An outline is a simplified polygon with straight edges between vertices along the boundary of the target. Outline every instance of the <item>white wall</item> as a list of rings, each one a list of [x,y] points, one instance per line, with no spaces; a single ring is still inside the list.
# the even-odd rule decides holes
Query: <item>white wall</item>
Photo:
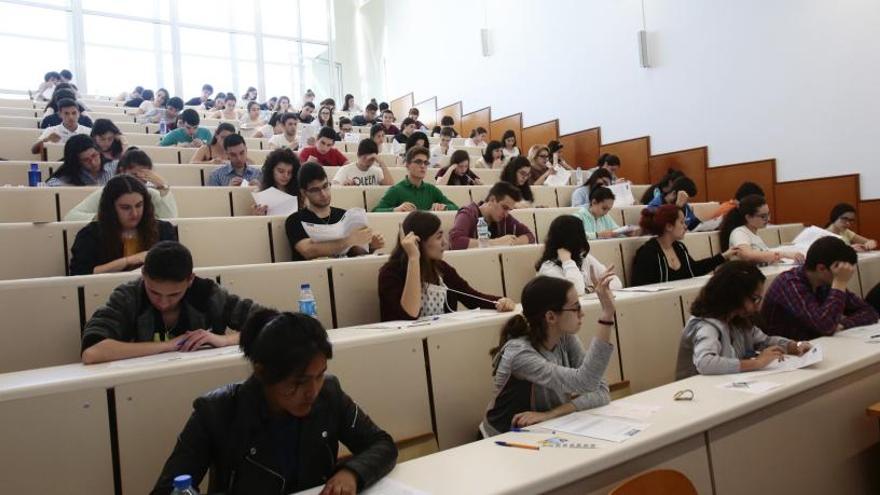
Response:
[[[373,69],[362,88],[377,91],[386,83],[387,92],[374,94],[390,99],[414,90],[416,101],[436,95],[440,106],[462,100],[465,113],[491,104],[494,118],[523,110],[525,126],[559,117],[562,133],[601,125],[605,143],[650,134],[654,154],[708,144],[712,166],[775,157],[778,161],[778,178],[782,181],[858,172],[862,174],[862,198],[880,198],[880,176],[875,143],[880,143],[880,126],[876,125],[880,107],[880,64],[874,27],[880,25],[880,2],[866,0],[645,0],[653,69],[641,69],[638,63],[636,33],[643,26],[640,0],[447,0],[440,2],[397,0],[372,0],[366,4],[374,13],[361,13],[374,35],[385,26],[387,42],[370,45],[372,50],[384,49],[385,71]],[[485,19],[492,32],[494,52],[488,59],[481,55],[480,31]]]
[[[372,1],[359,8],[360,0],[334,0],[333,8],[335,20],[335,38],[330,42],[333,44],[335,61],[342,65],[343,78],[342,97],[349,92],[354,95],[358,104],[363,108],[371,97],[381,98],[385,90],[383,77],[381,72],[384,37],[384,20],[385,4],[381,1]],[[338,101],[340,109],[343,101]]]

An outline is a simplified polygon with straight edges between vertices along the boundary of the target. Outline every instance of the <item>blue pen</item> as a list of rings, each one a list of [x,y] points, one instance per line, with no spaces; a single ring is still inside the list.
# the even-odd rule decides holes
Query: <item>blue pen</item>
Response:
[[[529,430],[521,428],[511,428],[510,431],[513,432],[531,432],[531,430]]]

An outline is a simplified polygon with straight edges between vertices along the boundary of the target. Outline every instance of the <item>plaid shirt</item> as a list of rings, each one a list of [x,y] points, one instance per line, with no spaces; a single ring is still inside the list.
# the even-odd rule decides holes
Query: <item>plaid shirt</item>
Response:
[[[804,267],[798,267],[779,275],[774,281],[766,293],[762,308],[762,314],[766,322],[767,334],[784,336],[794,340],[807,340],[822,336],[829,336],[835,333],[839,324],[846,328],[868,325],[878,322],[878,313],[863,300],[853,293],[832,288],[828,285],[819,287],[814,291],[810,284]]]

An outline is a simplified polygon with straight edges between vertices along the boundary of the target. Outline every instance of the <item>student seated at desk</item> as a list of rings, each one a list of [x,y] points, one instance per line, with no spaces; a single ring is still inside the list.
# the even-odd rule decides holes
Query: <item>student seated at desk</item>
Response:
[[[544,245],[544,252],[536,264],[537,275],[541,275],[567,279],[573,284],[579,296],[594,292],[600,275],[609,271],[600,261],[590,254],[590,246],[583,229],[581,221],[576,217],[569,215],[563,215],[554,219],[549,226]],[[609,287],[613,290],[623,289],[623,285],[619,277],[613,276]]]
[[[373,103],[368,103],[365,108],[363,115],[357,115],[352,118],[353,125],[362,127],[365,126],[371,126],[375,124],[377,119],[378,106]]]
[[[494,387],[494,396],[480,425],[480,430],[484,437],[494,436],[516,427],[525,427],[578,411],[602,406],[610,403],[609,388],[603,377],[615,347],[610,341],[614,323],[615,308],[610,287],[613,273],[607,272],[601,275],[597,288],[602,310],[598,323],[598,330],[586,352],[577,334],[581,330],[584,315],[577,292],[570,281],[554,277],[539,276],[527,283],[522,292],[522,313],[512,316],[501,330],[499,346],[491,350]]]
[[[738,207],[741,200],[747,196],[755,194],[761,196],[765,196],[764,190],[757,184],[753,182],[744,182],[739,187],[735,193],[734,198],[719,205],[719,208],[709,217],[705,220],[722,219],[731,211]]]
[[[439,138],[440,142],[439,143],[430,147],[431,157],[431,162],[433,166],[438,166],[443,158],[452,155],[451,142],[453,138],[453,132],[451,128],[446,128],[441,131]],[[466,154],[468,153],[461,149]]]
[[[695,214],[689,203],[690,199],[697,194],[696,184],[689,177],[680,177],[673,182],[670,191],[661,196],[657,196],[648,203],[647,208],[656,208],[665,204],[674,205],[683,209],[685,216],[685,220],[688,230],[693,230],[702,222]]]
[[[240,117],[239,121],[242,129],[259,129],[266,125],[266,121],[263,117],[259,103],[252,101],[247,104],[247,112]]]
[[[31,154],[40,154],[44,149],[45,143],[49,142],[63,144],[67,143],[70,138],[77,135],[88,135],[92,129],[79,123],[80,112],[79,106],[75,100],[71,99],[62,99],[57,104],[62,121],[60,124],[45,128],[38,138],[37,142],[32,145],[31,150]]]
[[[298,313],[262,310],[249,319],[242,330],[240,347],[252,366],[251,376],[244,382],[225,385],[194,400],[193,410],[151,493],[155,495],[172,493],[173,478],[185,473],[198,485],[210,469],[208,492],[232,495],[257,494],[286,494],[324,485],[321,495],[352,495],[366,489],[391,471],[396,463],[398,453],[392,437],[375,424],[369,417],[342,389],[338,378],[327,373],[327,364],[334,354],[327,333],[318,320]],[[340,441],[353,454],[342,461],[338,458]]]
[[[829,223],[827,230],[841,237],[844,242],[852,247],[858,252],[865,252],[877,249],[877,241],[860,236],[850,229],[856,221],[856,209],[852,205],[845,203],[839,203],[831,210]]]
[[[503,133],[501,141],[503,144],[502,153],[505,161],[509,161],[511,159],[520,155],[520,150],[519,150],[515,132],[510,128]]]
[[[611,186],[614,181],[613,177],[610,171],[604,168],[599,168],[589,175],[587,181],[582,185],[573,191],[571,207],[579,207],[588,206],[590,203],[590,192],[598,187],[605,186]]]
[[[308,146],[302,149],[300,153],[300,159],[301,163],[318,163],[324,166],[333,166],[340,167],[346,164],[348,160],[344,154],[334,147],[336,137],[336,132],[330,127],[322,127],[319,132],[314,146]]]
[[[662,197],[671,191],[674,181],[681,177],[685,177],[685,174],[677,170],[672,169],[668,169],[667,173],[661,178],[659,182],[650,186],[644,193],[639,202],[644,205],[648,205],[655,197]]]
[[[128,174],[140,180],[146,187],[155,210],[155,217],[162,219],[176,218],[178,214],[177,204],[170,187],[164,179],[152,171],[153,165],[149,155],[135,147],[128,149],[123,155],[116,168],[116,174]],[[103,189],[98,189],[88,196],[65,215],[63,221],[92,221],[98,213]]]
[[[727,374],[758,370],[784,358],[785,354],[801,355],[812,347],[808,342],[796,342],[784,337],[768,337],[754,322],[760,311],[765,275],[755,265],[741,261],[732,261],[722,265],[702,289],[691,307],[691,316],[683,331],[677,361],[676,379],[680,380],[698,374],[708,375]]]
[[[468,308],[483,308],[501,311],[512,311],[515,305],[511,299],[482,293],[475,290],[458,274],[456,270],[442,259],[445,248],[445,239],[440,220],[436,215],[426,212],[411,212],[404,220],[401,227],[403,236],[379,272],[378,285],[380,300],[380,315],[382,321],[404,320],[414,320],[421,317],[433,316],[456,311],[459,301]]]
[[[617,232],[620,227],[611,216],[609,213],[614,206],[615,196],[611,190],[605,187],[599,187],[592,190],[590,194],[590,204],[582,206],[575,216],[581,219],[585,233],[588,239],[592,240],[601,239],[608,239],[616,237],[637,235],[639,230],[635,228],[622,233]]]
[[[464,146],[467,147],[477,147],[485,149],[488,144],[488,131],[484,128],[479,126],[471,131],[469,138],[465,139]],[[501,147],[503,148],[503,143]]]
[[[632,286],[638,286],[686,279],[702,276],[710,273],[727,260],[734,258],[738,252],[738,247],[729,248],[723,253],[700,260],[693,259],[683,241],[687,232],[684,214],[681,208],[674,205],[664,205],[654,209],[643,208],[640,224],[642,231],[654,236],[638,249],[633,262],[632,275]]]
[[[148,250],[159,241],[177,239],[175,227],[166,221],[156,219],[150,194],[140,180],[130,175],[124,174],[113,177],[102,190],[96,219],[77,232],[71,251],[70,275],[84,275],[127,271],[141,266]]]
[[[435,175],[435,180],[438,185],[459,186],[482,185],[484,184],[477,174],[472,171],[470,165],[470,155],[464,150],[457,150],[450,155],[449,164],[444,167],[439,169]]]
[[[373,211],[378,212],[409,212],[417,210],[429,210],[433,211],[458,210],[458,206],[450,200],[435,186],[424,181],[429,163],[429,152],[425,147],[416,146],[407,151],[405,161],[408,175],[402,180],[387,190]]]
[[[357,151],[357,161],[349,163],[339,168],[332,181],[334,185],[349,186],[373,186],[382,185],[389,186],[393,184],[393,179],[390,171],[378,158],[378,148],[375,142],[369,139],[363,139],[359,143]]]
[[[76,101],[76,97],[75,92],[71,89],[58,89],[53,93],[51,101],[45,106],[44,115],[40,123],[39,128],[44,129],[62,124],[63,120],[60,112],[58,108],[58,103],[63,100],[67,99]],[[83,113],[84,110],[81,104],[77,103],[79,111],[79,116],[77,122],[82,126],[89,128],[93,126],[93,120]]]
[[[231,124],[227,122],[221,122],[216,128],[210,141],[202,145],[190,159],[190,164],[200,164],[204,163],[223,164],[228,160],[223,144],[226,137],[237,133],[235,127]]]
[[[483,147],[482,146],[483,152],[482,157],[477,160],[475,164],[475,168],[502,169],[505,163],[505,160],[503,154],[503,145],[500,141],[492,140]]]
[[[261,170],[260,192],[273,187],[285,193],[298,198],[298,205],[302,204],[297,178],[300,168],[300,163],[294,152],[289,149],[278,149],[268,154]],[[268,212],[268,206],[254,203],[252,211],[253,215],[265,216]]]
[[[509,214],[521,197],[517,188],[511,184],[504,182],[497,182],[489,191],[485,201],[475,202],[462,208],[457,212],[453,226],[449,233],[450,250],[470,249],[480,247],[478,236],[478,225],[480,218],[485,219],[489,230],[488,246],[508,246],[530,244],[535,243],[535,237],[529,229]]]
[[[192,273],[193,263],[189,250],[178,242],[167,241],[156,244],[145,256],[140,278],[120,285],[114,290],[106,304],[95,312],[84,328],[82,340],[82,361],[87,364],[118,360],[175,351],[194,351],[203,346],[220,347],[239,344],[239,332],[227,333],[227,328],[238,331],[250,314],[262,308],[248,299],[242,299],[229,293],[210,279],[197,277]]]
[[[762,314],[766,322],[768,334],[784,336],[789,338],[806,340],[822,336],[828,336],[845,329],[873,324],[878,321],[878,313],[856,294],[848,291],[848,285],[856,270],[857,253],[838,238],[828,236],[818,239],[809,248],[803,265],[776,276],[765,296]]]
[[[293,113],[288,112],[276,117],[283,128],[282,133],[269,136],[268,145],[271,150],[286,148],[296,151],[300,145],[297,136],[297,127],[298,123]]]
[[[621,167],[621,163],[619,157],[615,155],[607,153],[603,153],[599,158],[595,167],[586,170],[585,175],[589,177],[597,171],[601,169],[607,170],[610,173],[612,184],[626,181],[626,179],[619,178],[618,173]]]
[[[247,147],[245,139],[240,134],[232,134],[223,139],[223,147],[229,162],[215,169],[210,175],[207,182],[206,186],[239,186],[246,180],[249,186],[258,186],[262,176],[260,168],[249,165],[252,163],[247,154]]]
[[[416,124],[414,119],[408,117],[403,120],[400,127],[400,131],[394,135],[394,141],[400,144],[406,144],[411,135],[416,131]],[[386,128],[386,134],[389,134],[387,130]]]
[[[116,166],[123,152],[127,147],[125,137],[114,123],[107,119],[96,119],[90,133],[90,134],[101,154],[103,163],[112,162],[112,166]]]
[[[306,200],[299,211],[289,216],[286,221],[285,228],[292,253],[293,261],[298,261],[326,257],[358,256],[374,252],[384,247],[385,243],[383,236],[366,227],[352,231],[348,236],[334,241],[318,242],[311,239],[304,224],[331,225],[340,222],[347,210],[331,206],[331,187],[323,167],[315,163],[306,163],[301,166],[297,181],[300,186],[300,197]],[[362,246],[369,246],[365,250]]]
[[[186,109],[180,115],[179,121],[183,124],[165,135],[159,143],[160,146],[165,146],[200,147],[212,139],[211,133],[208,129],[199,126],[201,120],[198,113],[192,109]]]
[[[768,225],[770,217],[770,210],[766,200],[763,196],[749,195],[740,200],[738,206],[727,214],[721,224],[719,236],[722,251],[726,251],[731,247],[738,248],[737,258],[757,264],[765,265],[778,262],[783,259],[790,259],[801,264],[805,260],[802,253],[795,251],[771,251],[762,238],[758,235],[758,231]]]
[[[522,197],[521,201],[517,203],[516,208],[528,208],[533,206],[534,196],[530,186],[530,176],[531,164],[528,158],[522,156],[518,156],[511,159],[503,168],[499,178],[502,181],[512,184],[519,189]]]
[[[64,186],[104,186],[115,173],[116,164],[109,162],[104,162],[100,151],[91,137],[87,135],[75,135],[65,143],[61,167],[55,170],[46,182],[47,186],[53,187]]]

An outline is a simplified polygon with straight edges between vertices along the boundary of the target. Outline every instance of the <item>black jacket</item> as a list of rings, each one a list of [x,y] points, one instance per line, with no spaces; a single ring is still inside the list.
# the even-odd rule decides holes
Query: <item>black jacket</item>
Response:
[[[194,409],[151,494],[170,494],[174,476],[190,474],[196,486],[210,467],[209,493],[283,495],[323,484],[339,470],[345,468],[355,473],[358,480],[358,492],[374,483],[391,471],[396,463],[397,449],[391,437],[372,422],[368,416],[342,391],[338,379],[328,373],[320,393],[309,415],[301,421],[297,486],[286,486],[274,453],[275,448],[269,434],[269,415],[261,384],[253,377],[242,383],[226,385],[195,400]],[[338,445],[340,441],[353,453],[352,458],[337,464]]]
[[[95,267],[109,262],[114,261],[103,253],[100,225],[97,221],[93,221],[81,229],[77,234],[71,250],[72,254],[70,262],[70,275],[84,275],[93,274]],[[177,232],[175,226],[166,221],[158,220],[158,241],[177,240]]]
[[[677,271],[671,271],[668,265],[666,257],[663,252],[656,237],[649,240],[637,250],[632,269],[631,285],[636,286],[680,280],[701,276],[711,272],[725,261],[721,254],[701,260],[694,260],[690,255],[685,245],[679,241],[673,242],[673,248],[681,264],[681,268]]]

